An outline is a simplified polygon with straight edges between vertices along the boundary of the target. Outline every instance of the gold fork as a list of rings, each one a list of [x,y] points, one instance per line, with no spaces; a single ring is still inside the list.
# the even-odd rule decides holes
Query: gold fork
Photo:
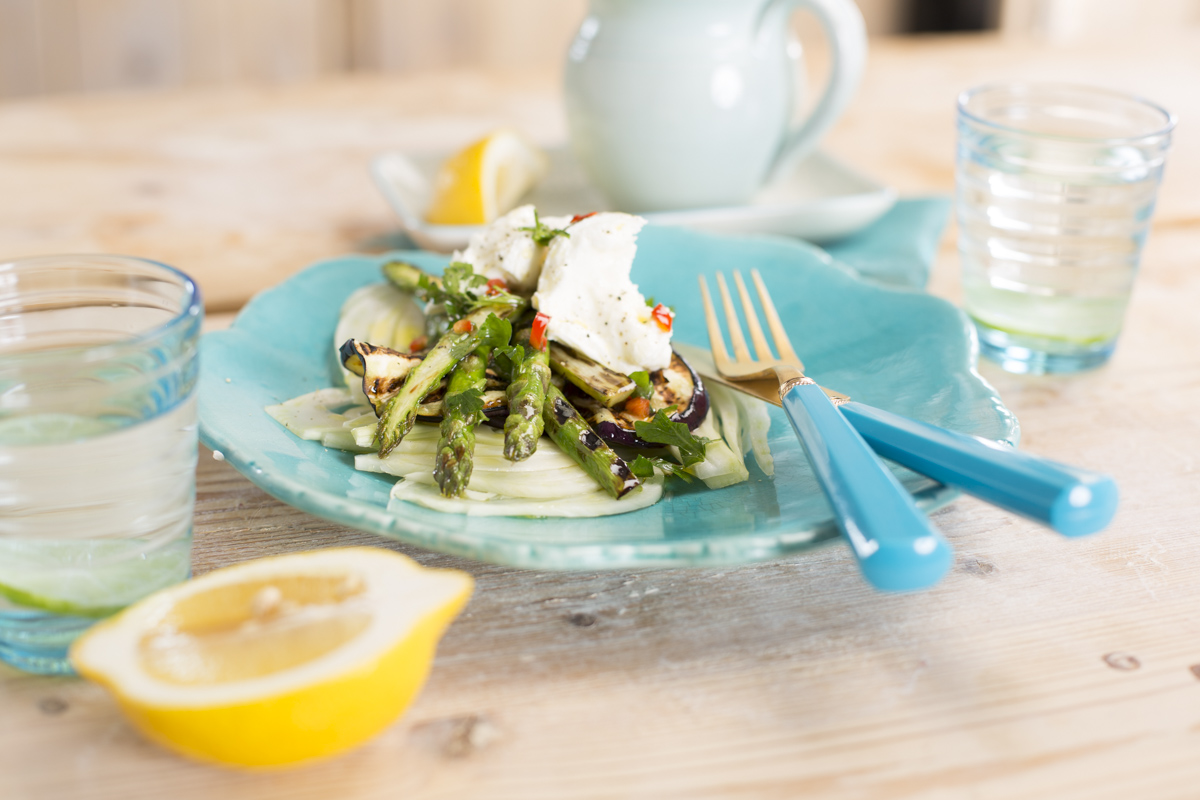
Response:
[[[714,364],[722,377],[732,381],[747,381],[773,377],[778,380],[780,401],[807,454],[820,485],[832,507],[841,532],[849,543],[863,575],[875,588],[898,591],[925,588],[939,581],[952,563],[951,547],[916,506],[912,497],[835,407],[835,399],[828,397],[815,382],[804,374],[803,362],[794,351],[783,324],[757,269],[750,271],[778,356],[773,355],[740,272],[733,273],[756,358],[750,355],[725,278],[720,272],[716,277],[728,326],[733,358],[727,353],[717,315],[703,275],[699,279]]]

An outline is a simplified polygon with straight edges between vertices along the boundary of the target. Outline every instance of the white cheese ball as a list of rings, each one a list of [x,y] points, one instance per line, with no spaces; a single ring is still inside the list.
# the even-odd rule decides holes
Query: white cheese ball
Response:
[[[526,205],[517,208],[485,227],[471,238],[466,249],[453,253],[452,260],[471,264],[475,272],[491,279],[502,279],[511,291],[524,294],[532,292],[537,286],[547,248],[534,243],[529,231],[520,229],[535,226],[534,206]],[[563,228],[569,223],[570,217],[546,217],[542,222],[552,228]]]
[[[533,306],[550,317],[547,338],[572,348],[611,369],[624,374],[643,370],[652,371],[667,367],[671,361],[670,331],[663,330],[653,318],[643,296],[629,277],[636,250],[636,236],[646,222],[642,218],[622,213],[599,213],[568,226],[569,237],[558,236],[548,245]]]

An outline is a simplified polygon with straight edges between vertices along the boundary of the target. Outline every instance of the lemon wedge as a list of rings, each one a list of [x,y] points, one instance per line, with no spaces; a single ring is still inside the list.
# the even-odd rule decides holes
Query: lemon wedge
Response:
[[[439,638],[472,593],[472,577],[459,571],[425,569],[402,555],[375,548],[343,548],[295,554],[241,563],[158,592],[89,630],[72,646],[70,656],[78,673],[107,687],[132,722],[147,736],[182,754],[208,761],[246,767],[280,766],[333,755],[365,741],[386,727],[409,706],[428,674]]]
[[[426,213],[426,221],[433,224],[450,225],[474,225],[488,223],[516,207],[520,199],[547,173],[548,165],[546,155],[515,131],[503,129],[492,133],[462,150],[442,164],[434,182],[432,199]]]

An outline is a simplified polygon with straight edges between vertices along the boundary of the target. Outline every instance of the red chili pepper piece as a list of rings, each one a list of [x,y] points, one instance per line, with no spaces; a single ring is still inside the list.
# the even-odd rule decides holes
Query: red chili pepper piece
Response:
[[[574,215],[571,220],[569,224],[574,224],[580,221],[588,218],[594,215],[599,212],[588,212],[590,213]]]
[[[625,404],[625,411],[631,415],[643,419],[649,416],[650,412],[650,404],[648,399],[639,397],[628,398]]]
[[[546,330],[551,317],[541,312],[538,312],[532,324],[530,335],[530,343],[536,350],[542,350],[546,348],[547,342]]]
[[[674,312],[664,305],[660,303],[653,308],[651,315],[662,331],[669,331],[672,329],[674,316]]]
[[[502,291],[507,291],[507,285],[505,281],[497,278],[488,280],[487,283],[486,295],[491,296],[497,294]]]
[[[470,320],[464,319],[460,319],[452,325],[452,329],[455,333],[464,334],[474,331],[474,325]]]
[[[428,342],[426,335],[418,335],[410,344],[409,349],[411,353],[415,353],[425,349]]]

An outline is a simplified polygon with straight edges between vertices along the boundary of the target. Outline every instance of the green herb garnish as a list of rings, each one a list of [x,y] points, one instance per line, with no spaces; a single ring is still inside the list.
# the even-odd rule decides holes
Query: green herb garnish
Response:
[[[498,373],[505,379],[511,382],[519,365],[523,362],[525,355],[525,348],[521,345],[497,346],[493,352],[493,362]]]
[[[512,331],[511,323],[507,320],[500,318],[494,314],[490,314],[480,327],[480,347],[485,348],[493,348],[506,346],[511,339]]]
[[[694,477],[679,464],[662,458],[640,455],[628,463],[631,472],[639,478],[649,478],[654,476],[656,468],[668,475],[674,475],[690,483]]]
[[[570,238],[570,234],[564,229],[557,229],[551,228],[540,221],[536,208],[534,211],[535,223],[533,227],[522,227],[518,230],[529,232],[534,242],[541,246],[547,246],[552,240],[558,236]]]
[[[446,267],[440,283],[423,274],[418,281],[418,293],[428,302],[442,305],[450,321],[455,321],[480,308],[492,305],[505,305],[517,307],[526,302],[521,298],[503,290],[486,291],[488,281],[484,276],[476,274],[472,265],[464,262],[453,262]]]
[[[636,397],[649,399],[652,396],[654,391],[649,372],[647,371],[638,371],[629,374],[629,378],[633,381],[636,387],[634,393]]]
[[[686,424],[669,419],[667,410],[658,410],[651,421],[637,421],[634,425],[636,434],[644,441],[677,447],[683,467],[689,467],[704,460],[706,453],[707,438],[694,436]]]
[[[449,394],[443,400],[443,415],[456,414],[465,420],[481,420],[484,407],[482,396],[482,390],[478,388],[469,388],[460,392]]]

